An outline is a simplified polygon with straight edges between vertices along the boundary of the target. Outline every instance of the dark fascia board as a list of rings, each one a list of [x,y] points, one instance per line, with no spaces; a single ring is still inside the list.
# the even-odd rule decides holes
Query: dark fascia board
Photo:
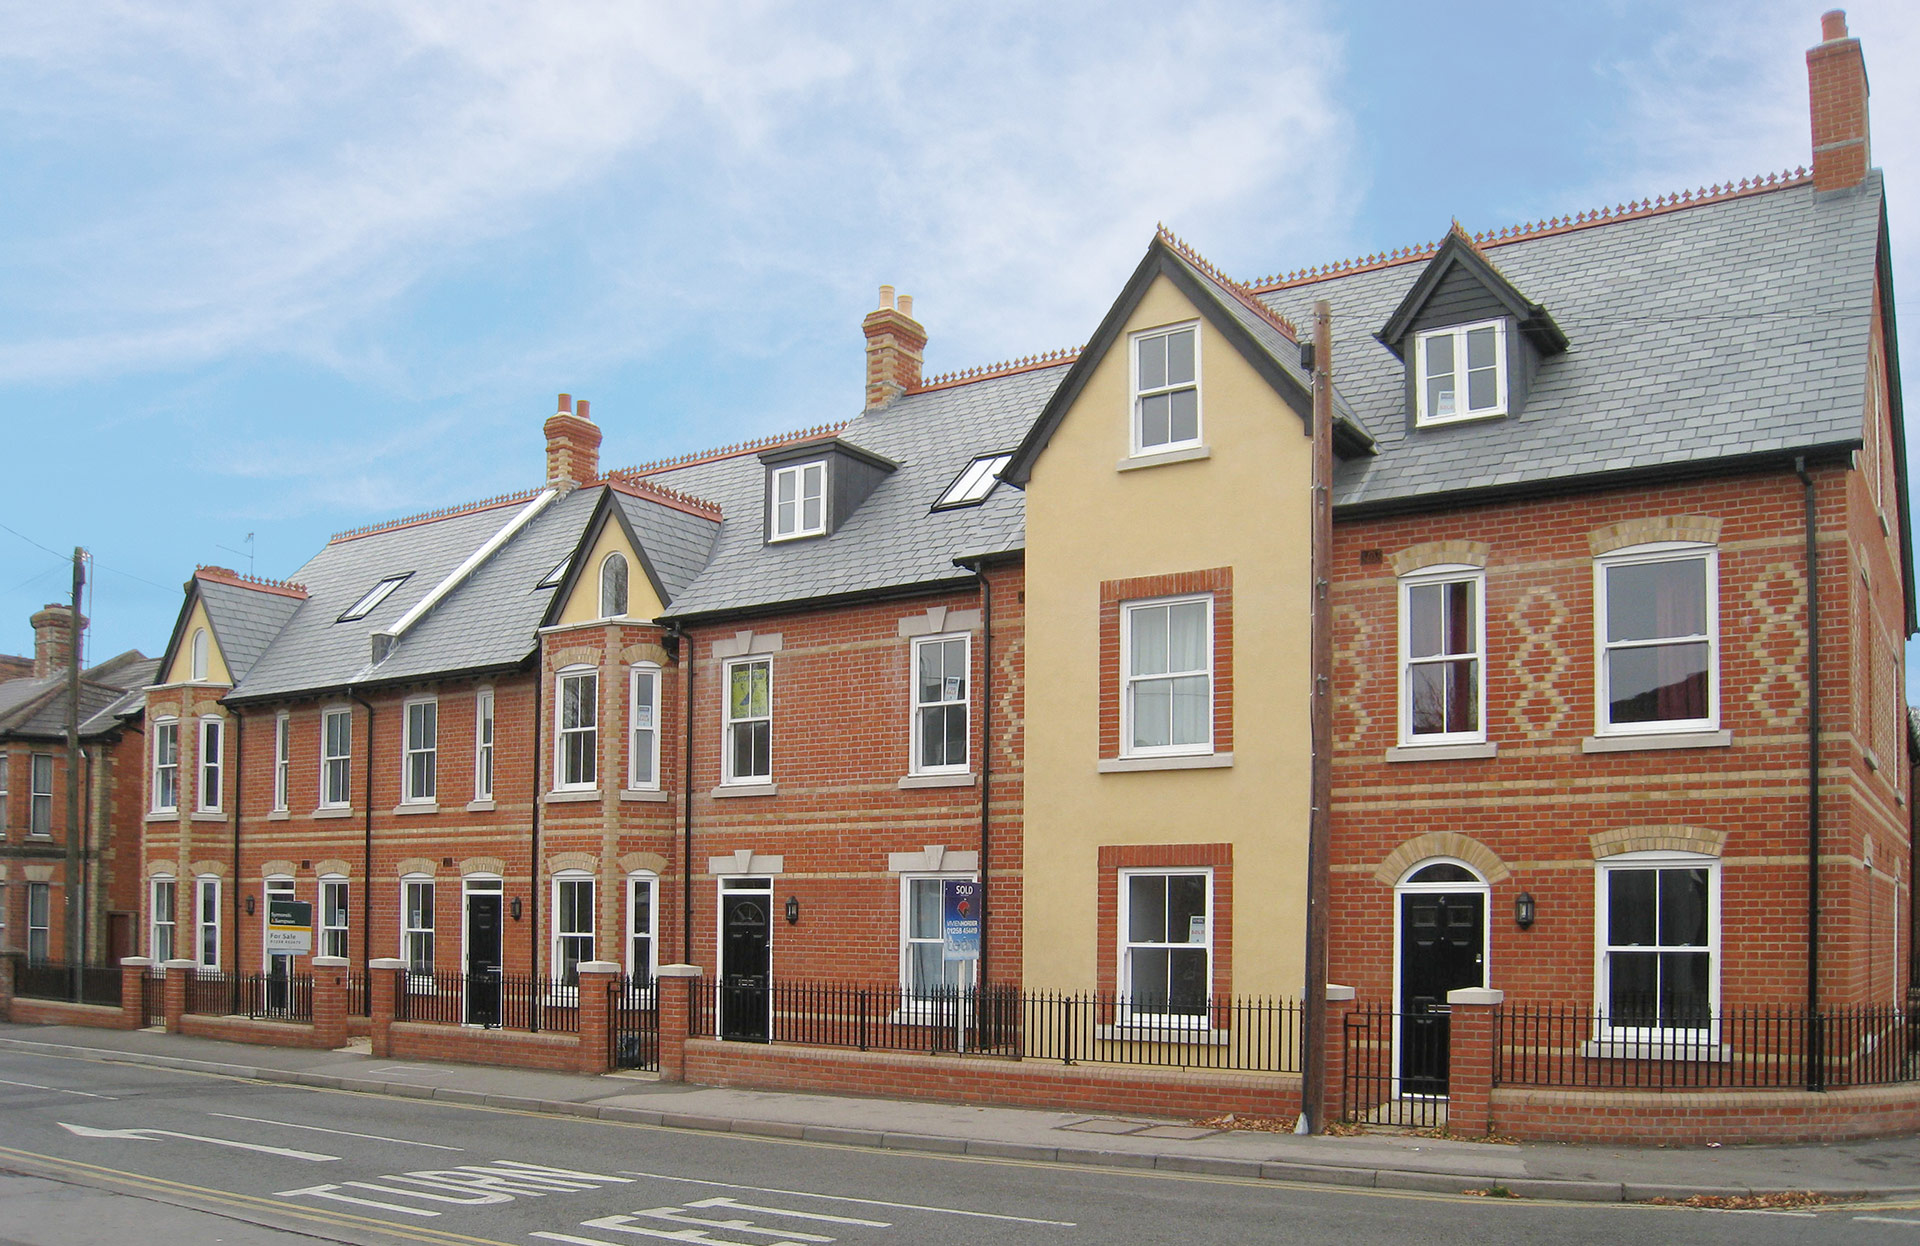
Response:
[[[554,590],[539,625],[543,628],[554,625],[562,603],[570,597],[580,577],[585,573],[584,562],[611,517],[620,527],[662,605],[670,605],[670,599],[643,546],[614,497],[614,490],[602,487],[602,495],[569,558],[567,570]]]
[[[1025,548],[1023,546],[1005,550],[958,556],[951,560],[956,565],[977,573],[985,567],[1013,565],[1024,562]]]
[[[482,679],[498,675],[530,672],[537,650],[537,643],[522,658],[479,666],[452,669],[436,672],[321,686],[252,696],[230,696],[221,699],[224,707],[250,709],[265,705],[284,705],[337,699],[407,687],[439,686]]]
[[[1920,615],[1916,608],[1906,441],[1904,429],[1904,407],[1902,398],[1888,219],[1883,195],[1880,208],[1878,250],[1876,262],[1883,331],[1883,357],[1887,371],[1886,381],[1889,398],[1889,418],[1894,440],[1894,461],[1904,596],[1905,631],[1908,638],[1920,631]]]
[[[890,473],[898,469],[899,463],[836,436],[832,436],[766,450],[757,456],[762,463],[772,466],[817,458],[828,453],[840,453]]]
[[[673,627],[680,628],[730,621],[792,614],[814,610],[889,601],[970,586],[974,581],[970,574],[943,579],[833,594],[771,602],[666,617],[666,622]]]
[[[1625,488],[1645,484],[1669,484],[1688,480],[1794,470],[1797,462],[1803,459],[1811,466],[1844,465],[1862,443],[1858,438],[1819,445],[1727,457],[1700,462],[1643,467],[1442,492],[1433,492],[1369,502],[1334,504],[1336,520],[1358,520],[1428,511],[1441,512],[1488,504]]]
[[[1312,393],[1285,370],[1246,330],[1209,287],[1157,234],[1148,250],[1094,334],[1035,421],[1000,479],[1023,488],[1037,459],[1084,388],[1094,370],[1119,338],[1129,317],[1156,278],[1164,274],[1300,417],[1305,428],[1311,432]]]
[[[1499,300],[1515,319],[1520,330],[1544,357],[1565,351],[1569,340],[1545,308],[1524,297],[1482,254],[1456,231],[1448,235],[1382,329],[1374,336],[1398,357],[1405,359],[1402,345],[1411,324],[1448,271],[1455,266],[1462,267]]]

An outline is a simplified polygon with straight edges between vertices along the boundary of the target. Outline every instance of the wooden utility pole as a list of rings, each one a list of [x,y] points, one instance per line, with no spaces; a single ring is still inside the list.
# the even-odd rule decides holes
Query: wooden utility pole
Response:
[[[66,853],[67,862],[65,894],[66,914],[66,943],[63,957],[72,967],[74,999],[78,999],[85,899],[81,847],[84,830],[81,825],[79,716],[80,712],[80,662],[83,620],[81,614],[82,592],[85,578],[83,549],[75,547],[72,562],[70,631],[67,669],[66,746],[66,784],[67,806]]]
[[[1330,303],[1320,299],[1313,305],[1312,486],[1310,580],[1311,584],[1311,795],[1307,872],[1306,967],[1303,999],[1302,1110],[1304,1132],[1323,1133],[1327,1125],[1326,1086],[1328,943],[1330,891],[1330,819],[1333,710],[1330,582],[1332,563],[1332,389]]]

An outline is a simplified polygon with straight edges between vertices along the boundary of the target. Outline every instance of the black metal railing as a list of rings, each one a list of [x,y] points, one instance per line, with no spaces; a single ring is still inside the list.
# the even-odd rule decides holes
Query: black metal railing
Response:
[[[1450,1067],[1450,1027],[1446,1011],[1398,1012],[1390,1008],[1365,1006],[1348,1011],[1343,1018],[1345,1069],[1339,1115],[1343,1121],[1420,1128],[1444,1126]]]
[[[395,1020],[464,1025],[525,1031],[578,1032],[577,987],[527,975],[406,972],[395,1008]]]
[[[615,1068],[657,1071],[659,1064],[658,1032],[659,1028],[658,995],[652,980],[623,977],[608,985],[609,999],[608,1006],[609,1018],[608,1035],[610,1064]]]
[[[257,974],[234,976],[234,986],[237,996],[231,1010],[234,1015],[243,1015],[249,1018],[308,1023],[312,1022],[314,985],[312,975]]]
[[[1568,1004],[1503,1005],[1495,1011],[1494,1084],[1540,1087],[1705,1088],[1830,1088],[1883,1085],[1920,1079],[1920,1053],[1911,1016],[1898,1005],[1863,1005],[1811,1013],[1803,1008],[1763,1005],[1688,1016],[1688,1024],[1663,1026],[1643,1009],[1612,1015],[1589,1006]]]
[[[118,966],[79,964],[61,961],[35,960],[15,953],[12,957],[14,976],[14,992],[17,997],[118,1007],[121,1003],[121,970]]]
[[[347,1010],[349,1016],[371,1017],[371,997],[368,987],[368,977],[366,973],[358,971],[349,971],[346,977],[347,989]]]
[[[165,1022],[165,975],[149,973],[141,977],[143,1024],[147,1027],[163,1026]]]
[[[239,1012],[236,977],[218,970],[198,970],[188,976],[185,1012],[194,1015],[233,1015]]]
[[[892,984],[870,985],[817,981],[775,981],[768,986],[744,988],[714,985],[694,994],[690,1028],[693,1034],[809,1045],[912,1052],[966,1052],[1077,1063],[1124,1064],[1266,1072],[1300,1071],[1298,1003],[1278,998],[1221,997],[1175,1010],[1163,1000],[1143,1000],[1112,992],[1025,991],[1009,986],[913,992]]]

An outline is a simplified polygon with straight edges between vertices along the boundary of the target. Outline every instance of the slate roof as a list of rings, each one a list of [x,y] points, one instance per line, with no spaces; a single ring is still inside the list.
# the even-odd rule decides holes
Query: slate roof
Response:
[[[80,735],[90,739],[118,728],[124,716],[141,705],[145,688],[156,675],[158,661],[130,651],[81,672],[80,701]],[[0,738],[60,739],[64,737],[67,705],[67,675],[62,671],[45,677],[17,679],[0,683]]]
[[[299,599],[281,594],[196,576],[197,589],[208,615],[220,652],[236,681],[243,679],[299,606]]]
[[[693,514],[614,489],[614,498],[637,537],[669,597],[677,600],[709,562],[722,523],[714,519]]]
[[[1374,338],[1424,269],[1422,262],[1407,263],[1291,285],[1261,296],[1284,316],[1300,317],[1318,297],[1332,301],[1335,384],[1379,444],[1378,456],[1345,460],[1336,467],[1336,506],[1407,504],[1448,493],[1556,481],[1604,473],[1690,466],[1712,460],[1859,442],[1883,189],[1876,172],[1857,190],[1816,194],[1809,183],[1484,248],[1502,273],[1529,298],[1548,307],[1571,341],[1567,352],[1541,363],[1519,415],[1413,431],[1405,411],[1403,364]]]

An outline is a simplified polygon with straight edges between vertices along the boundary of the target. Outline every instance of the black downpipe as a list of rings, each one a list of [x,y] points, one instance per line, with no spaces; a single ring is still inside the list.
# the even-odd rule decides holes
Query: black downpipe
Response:
[[[683,771],[683,805],[682,852],[683,964],[693,964],[693,811],[695,642],[692,636],[681,633],[676,629],[676,635],[682,636],[680,661],[685,687]]]
[[[372,870],[373,822],[372,781],[373,777],[375,709],[371,702],[349,690],[348,697],[366,709],[367,721],[363,793],[364,813],[362,903],[362,972],[368,994],[369,1014],[373,988],[370,974],[370,951],[373,874]],[[324,712],[321,728],[324,734]]]
[[[81,844],[80,859],[81,918],[79,964],[92,964],[89,958],[90,937],[94,923],[96,902],[104,916],[105,903],[100,900],[99,890],[94,884],[94,830],[93,789],[96,776],[96,753],[84,747],[80,753],[85,763],[85,777],[82,793],[83,808],[80,831]],[[106,931],[102,922],[101,939],[105,941]]]
[[[529,932],[531,980],[540,983],[540,910],[541,884],[540,869],[542,793],[541,770],[545,760],[543,756],[543,691],[546,674],[543,656],[536,656],[533,716],[533,749],[530,853],[529,868]]]
[[[1808,666],[1809,691],[1808,748],[1808,850],[1807,900],[1808,910],[1807,994],[1807,1089],[1824,1090],[1823,1035],[1819,1012],[1820,905],[1820,872],[1821,830],[1820,807],[1821,692],[1818,534],[1815,486],[1803,457],[1796,459],[1795,470],[1803,485],[1806,573],[1807,577],[1809,653]]]
[[[991,585],[983,564],[976,567],[982,607],[983,659],[981,686],[981,722],[979,864],[982,934],[975,987],[983,988],[987,985],[990,949],[990,922],[993,904],[992,889],[989,884],[991,829],[990,808],[991,755],[992,743],[993,603]]]
[[[234,726],[233,774],[232,865],[231,901],[233,914],[232,956],[230,974],[234,995],[234,1010],[238,1012],[239,977],[241,973],[241,834],[244,773],[243,759],[245,718],[237,713],[230,720]]]

